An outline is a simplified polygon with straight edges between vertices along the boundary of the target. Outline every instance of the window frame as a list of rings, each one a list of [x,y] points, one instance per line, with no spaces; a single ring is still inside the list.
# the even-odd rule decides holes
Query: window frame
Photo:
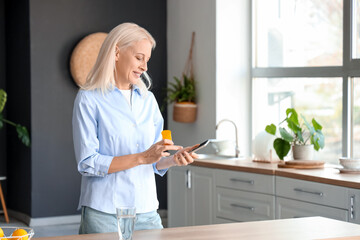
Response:
[[[257,1],[252,1],[252,31],[252,38],[251,42],[252,46],[252,68],[251,75],[252,83],[255,78],[286,78],[309,77],[320,78],[333,77],[342,78],[343,82],[343,101],[342,124],[343,131],[342,134],[342,155],[348,157],[353,157],[353,116],[354,82],[353,78],[360,77],[360,59],[352,59],[353,23],[354,19],[353,17],[355,2],[357,0],[343,0],[343,62],[342,66],[300,67],[255,67],[256,47],[254,42],[255,38],[255,22],[254,17],[256,14]]]

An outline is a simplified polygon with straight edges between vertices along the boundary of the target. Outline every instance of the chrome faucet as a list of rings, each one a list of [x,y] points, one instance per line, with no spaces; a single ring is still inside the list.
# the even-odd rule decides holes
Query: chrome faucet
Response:
[[[232,123],[234,125],[235,129],[235,136],[236,140],[235,153],[236,151],[235,156],[238,157],[239,157],[240,152],[238,144],[238,134],[237,127],[235,123],[235,122],[232,121],[228,119],[224,119],[219,122],[218,123],[216,126],[216,130],[217,130],[220,124],[227,121],[228,122]]]

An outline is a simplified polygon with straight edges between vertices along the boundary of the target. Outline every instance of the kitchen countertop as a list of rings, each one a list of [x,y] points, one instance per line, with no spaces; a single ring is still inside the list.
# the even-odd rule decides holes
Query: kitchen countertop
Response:
[[[249,158],[247,159],[228,159],[220,160],[200,159],[196,159],[192,165],[210,168],[238,171],[279,176],[322,183],[346,187],[360,189],[360,174],[350,174],[340,173],[338,169],[335,168],[335,165],[329,164],[325,164],[325,167],[322,169],[301,169],[279,168],[276,163],[265,163],[255,162]]]
[[[320,217],[311,217],[307,218],[303,218],[287,219],[264,221],[222,224],[198,226],[171,228],[167,228],[159,230],[143,230],[134,232],[133,240],[192,240],[196,239],[201,240],[217,239],[236,240],[240,239],[255,240],[271,239],[282,240],[288,240],[327,239],[360,239],[360,230],[359,225],[341,221]],[[118,233],[104,233],[102,234],[92,234],[38,238],[33,238],[40,240],[118,240]],[[351,236],[358,236],[356,237],[348,238]]]

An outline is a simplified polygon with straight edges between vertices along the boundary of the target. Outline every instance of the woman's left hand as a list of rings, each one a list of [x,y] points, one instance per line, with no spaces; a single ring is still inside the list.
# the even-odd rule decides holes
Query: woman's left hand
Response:
[[[196,158],[197,160],[198,156],[196,153],[188,153],[193,149],[200,145],[198,144],[193,146],[184,148],[179,150],[173,155],[168,157],[163,157],[158,163],[157,161],[156,167],[158,170],[165,169],[169,168],[175,165],[176,166],[185,166],[192,163]]]
[[[184,148],[176,152],[172,157],[175,165],[180,166],[185,166],[194,162],[195,161],[193,160],[198,158],[198,155],[195,153],[189,153],[190,151],[198,146],[198,144],[196,145]]]

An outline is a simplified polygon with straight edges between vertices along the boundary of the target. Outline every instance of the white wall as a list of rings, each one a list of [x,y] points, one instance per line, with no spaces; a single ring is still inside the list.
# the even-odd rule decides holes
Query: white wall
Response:
[[[195,144],[209,138],[215,138],[216,112],[215,106],[216,102],[215,96],[216,92],[216,56],[215,51],[216,47],[215,43],[216,37],[215,27],[216,23],[215,18],[215,8],[216,4],[215,0],[167,0],[168,16],[168,24],[167,28],[168,44],[168,81],[173,81],[173,76],[180,77],[185,66],[191,42],[191,35],[194,30],[196,34],[195,39],[195,43],[193,51],[194,73],[197,84],[197,89],[198,117],[196,123],[180,123],[172,121],[172,104],[168,109],[168,127],[172,132],[172,136],[175,143],[186,146]]]
[[[238,128],[240,154],[246,156],[250,156],[251,142],[251,79],[250,75],[251,67],[251,26],[250,1],[246,0],[218,0],[216,6],[216,59],[217,63],[216,70],[216,97],[217,101],[216,106],[216,121],[218,122],[224,118],[229,119],[235,122]],[[224,122],[218,129],[216,136],[219,139],[235,139],[234,128],[232,124]]]
[[[173,76],[180,77],[185,65],[190,45],[192,31],[196,31],[195,44],[193,55],[195,77],[197,85],[198,120],[194,123],[177,123],[172,120],[172,105],[169,106],[168,119],[168,126],[172,132],[174,142],[185,146],[194,144],[210,138],[225,138],[234,139],[234,128],[229,124],[223,124],[216,134],[215,127],[217,122],[224,118],[230,119],[236,122],[238,129],[241,154],[248,156],[250,152],[251,126],[250,122],[251,110],[250,94],[251,90],[250,77],[251,56],[250,41],[250,0],[168,0],[168,27],[168,81],[173,81]],[[212,152],[209,147],[202,152]]]

